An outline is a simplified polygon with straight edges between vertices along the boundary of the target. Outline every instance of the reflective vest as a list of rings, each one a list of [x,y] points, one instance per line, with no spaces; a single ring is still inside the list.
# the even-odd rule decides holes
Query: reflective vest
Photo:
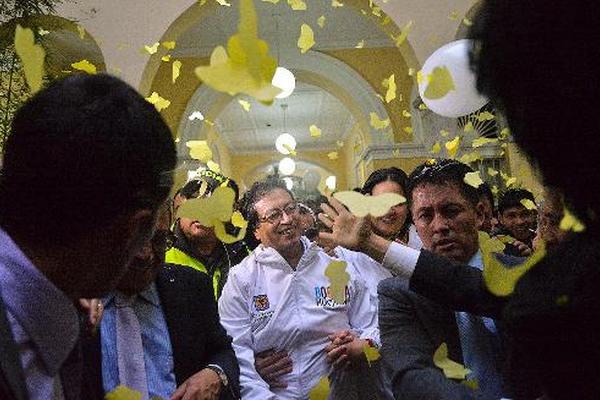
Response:
[[[198,271],[208,275],[209,274],[208,270],[204,264],[180,250],[174,247],[166,252],[165,257],[165,262],[171,264],[175,264],[190,267]],[[219,284],[221,277],[221,271],[219,267],[214,272],[212,278],[215,299],[218,299],[218,292]]]

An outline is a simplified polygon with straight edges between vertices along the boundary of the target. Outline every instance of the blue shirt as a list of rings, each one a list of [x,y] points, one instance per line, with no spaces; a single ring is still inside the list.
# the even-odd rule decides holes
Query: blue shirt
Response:
[[[177,388],[174,369],[173,353],[168,330],[155,283],[137,295],[133,304],[134,311],[139,321],[142,334],[142,343],[144,350],[144,359],[149,393],[149,397],[169,398]],[[104,391],[108,393],[119,385],[118,356],[117,352],[116,309],[113,293],[104,299],[105,309],[101,325],[102,374]]]
[[[30,400],[45,400],[53,398],[55,387],[55,380],[59,382],[59,372],[63,363],[74,347],[79,335],[79,321],[76,308],[71,300],[40,272],[17,246],[4,230],[0,229],[0,295],[5,306],[8,320],[18,350],[26,381]]]

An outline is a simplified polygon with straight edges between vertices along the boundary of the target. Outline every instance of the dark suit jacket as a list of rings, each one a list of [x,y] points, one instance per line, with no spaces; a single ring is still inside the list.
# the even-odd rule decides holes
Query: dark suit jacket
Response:
[[[0,399],[11,399],[24,400],[28,398],[25,381],[18,352],[6,314],[3,303],[0,298]]]
[[[425,400],[464,399],[484,398],[480,394],[453,380],[446,378],[442,371],[433,364],[433,354],[442,343],[447,343],[449,359],[462,363],[462,352],[454,312],[408,290],[402,280],[394,277],[381,281],[378,288],[379,304],[379,320],[382,344],[381,352],[385,368],[391,379],[395,399]]]
[[[157,289],[168,328],[174,357],[174,369],[177,385],[181,384],[191,376],[203,369],[209,364],[217,364],[226,372],[229,382],[228,388],[222,391],[221,399],[239,398],[239,367],[231,343],[231,339],[220,324],[211,283],[206,275],[187,267],[172,265],[168,265],[160,271],[156,280]],[[83,346],[84,354],[86,398],[93,399],[104,399],[102,382],[100,333],[84,341]]]

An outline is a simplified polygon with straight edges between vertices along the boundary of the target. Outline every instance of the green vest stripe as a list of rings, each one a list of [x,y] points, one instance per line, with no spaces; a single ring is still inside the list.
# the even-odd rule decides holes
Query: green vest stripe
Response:
[[[165,262],[171,264],[175,264],[189,267],[208,275],[208,270],[204,264],[180,250],[174,247],[166,252],[165,257]],[[221,272],[219,268],[214,273],[212,279],[214,293],[215,299],[218,299],[218,292],[219,282],[221,278]]]

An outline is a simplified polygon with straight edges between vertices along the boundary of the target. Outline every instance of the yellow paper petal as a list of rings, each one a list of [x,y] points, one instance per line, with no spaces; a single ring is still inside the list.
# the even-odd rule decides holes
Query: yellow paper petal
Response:
[[[527,258],[524,263],[516,266],[507,267],[498,260],[494,253],[499,253],[497,243],[499,241],[491,239],[487,233],[479,231],[479,241],[484,267],[483,272],[483,276],[486,286],[491,293],[497,296],[507,296],[511,294],[518,281],[525,273],[539,262],[545,256],[545,248],[543,240],[531,256]]]
[[[502,129],[499,135],[499,139],[502,140],[507,139],[511,134],[511,132],[509,128],[505,128],[503,129]]]
[[[291,8],[292,10],[297,11],[302,11],[307,9],[306,3],[302,0],[287,0],[288,4]]]
[[[404,110],[403,109],[402,114],[405,118],[410,118],[412,117],[411,113],[406,110]]]
[[[155,107],[159,112],[169,106],[171,102],[161,97],[157,92],[153,92],[150,97],[146,98],[146,100],[155,106]]]
[[[395,74],[391,74],[390,78],[385,79],[383,85],[385,87],[387,87],[387,91],[385,97],[386,104],[387,103],[389,103],[396,98],[397,84],[396,86],[395,79]]]
[[[177,218],[188,218],[200,222],[203,226],[210,227],[215,226],[215,221],[228,222],[232,217],[235,195],[234,191],[229,187],[218,186],[214,191],[210,197],[201,197],[185,201],[177,210]]]
[[[246,112],[249,112],[252,104],[247,101],[240,99],[239,98],[238,102]]]
[[[451,90],[455,90],[455,85],[452,77],[448,68],[444,66],[442,67],[435,67],[432,72],[432,73],[427,76],[428,81],[428,85],[424,92],[424,97],[428,99],[439,99],[447,95]]]
[[[35,44],[33,31],[28,28],[23,28],[17,24],[15,32],[15,37],[14,42],[15,46],[15,50],[21,61],[23,68],[26,80],[33,94],[41,88],[44,71],[44,66],[45,52],[41,45]]]
[[[321,137],[322,133],[321,129],[319,128],[315,125],[311,125],[309,128],[310,134],[310,136],[314,138],[318,138]]]
[[[105,400],[142,400],[142,393],[122,385],[120,385],[105,395]]]
[[[330,263],[325,270],[325,276],[329,279],[330,285],[329,289],[330,289],[331,298],[338,304],[344,304],[346,300],[346,288],[350,280],[350,276],[346,270],[347,264],[343,261],[333,260]]]
[[[337,0],[332,0],[331,5],[334,8],[342,7],[345,5]]]
[[[325,377],[321,377],[317,385],[310,390],[309,395],[309,400],[327,400],[329,396],[330,390],[330,386],[328,376],[323,376]]]
[[[463,179],[463,181],[467,184],[476,188],[477,188],[484,183],[480,176],[480,171],[475,171],[477,172],[472,172],[466,173]]]
[[[334,152],[329,152],[327,155],[327,157],[331,160],[337,160],[338,158],[338,152],[336,151],[332,151]]]
[[[513,185],[517,182],[517,178],[515,177],[511,177],[507,179],[506,178],[505,184],[508,188],[509,187]]]
[[[370,125],[377,130],[381,130],[384,129],[390,125],[390,121],[389,118],[384,120],[381,120],[377,114],[378,113],[372,112],[370,114]]]
[[[38,29],[38,33],[40,36],[44,36],[48,34],[49,33],[50,33],[49,31],[42,29],[44,28],[39,27]]]
[[[78,25],[77,24],[77,28],[80,39],[83,40],[85,36],[86,32],[84,28],[82,26]]]
[[[452,11],[448,18],[451,20],[455,21],[458,20],[458,12],[456,11]]]
[[[352,191],[341,191],[335,193],[333,196],[350,210],[350,212],[360,218],[370,215],[374,217],[380,217],[388,213],[391,207],[401,204],[403,204],[407,201],[405,197],[395,193],[386,193],[375,196],[368,196]]]
[[[171,59],[171,55],[166,55],[162,57],[161,56],[161,60],[164,62],[169,62]]]
[[[214,172],[218,173],[222,172],[221,171],[220,165],[215,162],[211,160],[209,160],[206,164],[209,169]]]
[[[466,18],[463,18],[462,22],[465,26],[469,26],[469,27],[473,25],[473,22],[469,19],[465,17]]]
[[[96,74],[97,72],[96,66],[88,61],[89,60],[85,59],[75,63],[71,63],[71,67],[77,70],[83,71],[89,74]]]
[[[244,218],[242,214],[238,211],[234,211],[232,215],[231,220],[232,225],[236,227],[241,228],[247,227],[248,223]]]
[[[314,46],[315,42],[314,37],[314,33],[311,27],[306,24],[302,24],[300,36],[298,40],[297,44],[303,54],[307,52],[311,48]]]
[[[294,148],[289,145],[290,144],[284,143],[283,142],[282,147],[288,151],[289,155],[293,156],[297,156],[297,153]]]
[[[528,199],[521,199],[520,203],[527,209],[530,210],[537,210],[537,206],[536,205],[532,200]]]
[[[226,6],[229,7],[232,5],[225,0],[214,0],[222,6]]]
[[[466,125],[465,123],[464,129],[463,127],[464,132],[468,133],[474,131],[474,127],[472,122],[470,121],[468,121]]]
[[[367,344],[363,347],[363,351],[368,362],[370,366],[372,362],[376,361],[381,357],[380,353],[378,349]]]
[[[494,114],[491,113],[487,111],[483,111],[485,112],[481,112],[477,117],[477,120],[481,122],[482,122],[494,119],[495,118]]]
[[[151,46],[144,45],[144,49],[148,54],[152,55],[156,53],[160,44],[159,42],[156,42]]]
[[[321,15],[317,20],[317,24],[322,28],[324,28],[326,22],[326,18],[325,15]]]
[[[355,48],[359,49],[364,48],[365,44],[365,41],[364,40],[360,40],[357,44],[356,46],[355,44]]]
[[[174,41],[164,41],[166,42],[162,42],[162,46],[167,49],[169,50],[173,50],[176,46],[176,42]]]
[[[488,167],[487,172],[489,176],[493,177],[497,175],[498,175],[498,171],[490,167]]]
[[[445,376],[449,379],[455,379],[464,380],[467,374],[471,372],[470,370],[466,368],[461,364],[449,359],[448,356],[448,349],[446,343],[442,343],[434,353],[433,358],[434,365],[442,370]]]
[[[178,60],[175,60],[172,65],[172,83],[174,84],[179,76],[180,75],[180,71],[182,64],[182,62]]]
[[[432,147],[431,153],[435,154],[441,151],[441,146],[439,142],[436,142]]]
[[[467,153],[460,157],[459,160],[460,161],[466,164],[470,164],[473,163],[478,160],[482,160],[483,159],[482,155],[478,152],[476,151],[472,151],[474,152]]]
[[[446,137],[450,134],[450,132],[444,129],[440,130],[440,132],[441,136]]]
[[[446,142],[445,145],[446,148],[448,153],[448,156],[452,158],[455,157],[456,154],[459,148],[460,142],[460,136],[457,136],[451,141]]]
[[[405,40],[407,39],[408,35],[412,29],[413,23],[411,19],[401,30],[401,31],[397,38],[395,38],[395,43],[397,47],[400,47]]]
[[[187,141],[186,145],[190,150],[190,157],[205,163],[212,159],[213,155],[212,151],[209,146],[207,141],[203,140],[195,140],[191,141]]]
[[[481,137],[473,140],[472,145],[473,148],[477,148],[487,144],[496,143],[498,142],[498,140],[494,138],[489,138]]]
[[[561,230],[577,232],[581,232],[585,230],[585,226],[582,222],[578,220],[576,216],[571,213],[568,209],[564,208],[563,210],[564,214],[559,226]]]
[[[278,4],[279,2],[279,0],[263,0],[261,1],[266,2],[274,4]]]

